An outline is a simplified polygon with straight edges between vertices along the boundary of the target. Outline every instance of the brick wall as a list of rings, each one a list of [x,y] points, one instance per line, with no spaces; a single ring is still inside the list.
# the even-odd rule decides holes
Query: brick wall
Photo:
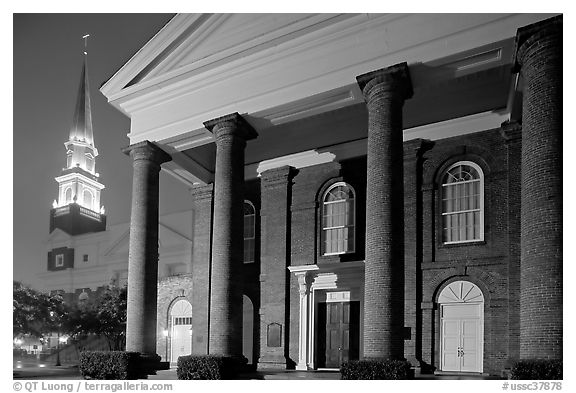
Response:
[[[170,309],[173,304],[180,299],[184,299],[192,304],[194,299],[192,289],[193,281],[190,274],[181,275],[162,278],[158,283],[158,298],[157,321],[158,321],[156,346],[157,350],[157,354],[161,356],[163,361],[166,361],[166,353],[169,360],[171,356],[169,339],[164,336],[163,331],[172,329],[170,318]],[[196,334],[194,323],[197,319],[193,319],[193,326],[194,332],[193,341],[197,341],[199,338]],[[194,318],[194,308],[192,312]]]
[[[508,149],[499,129],[487,131],[435,141],[434,146],[424,153],[422,172],[422,210],[423,220],[421,274],[421,308],[422,330],[421,359],[425,368],[434,369],[439,366],[440,340],[438,307],[436,300],[441,290],[452,281],[465,280],[476,284],[483,292],[485,300],[484,317],[484,372],[499,374],[507,363],[509,356],[509,283],[517,284],[520,277],[509,277],[510,251],[508,238],[509,232],[509,205]],[[450,165],[462,160],[475,162],[484,172],[484,240],[470,243],[445,245],[442,240],[441,204],[439,189],[442,176]],[[412,314],[408,308],[405,313]]]

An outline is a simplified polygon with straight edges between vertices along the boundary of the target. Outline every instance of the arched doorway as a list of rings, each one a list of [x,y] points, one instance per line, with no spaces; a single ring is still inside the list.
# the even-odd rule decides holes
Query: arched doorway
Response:
[[[483,372],[484,297],[481,290],[473,283],[466,281],[455,281],[446,286],[439,295],[438,299],[440,315],[440,370],[447,372]]]
[[[253,364],[253,353],[254,331],[254,308],[252,302],[248,296],[244,295],[243,298],[243,354],[248,360],[248,364]]]
[[[191,353],[192,335],[192,306],[187,300],[181,299],[174,303],[170,311],[171,341],[171,352],[170,362],[177,362],[179,356],[189,355]]]

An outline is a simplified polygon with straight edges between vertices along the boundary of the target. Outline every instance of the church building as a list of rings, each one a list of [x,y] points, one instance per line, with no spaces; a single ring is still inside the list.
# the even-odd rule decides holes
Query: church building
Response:
[[[518,359],[562,359],[562,15],[533,14],[177,14],[99,89],[109,102],[130,119],[130,145],[124,149],[133,166],[132,212],[127,236],[128,258],[127,350],[174,362],[183,354],[243,355],[254,367],[306,370],[337,369],[345,360],[371,358],[405,358],[420,372],[500,375]],[[102,188],[93,165],[97,150],[87,126],[81,134],[73,130],[67,146],[70,163],[57,180],[61,191],[52,213],[54,225],[75,237],[79,232],[65,224],[60,211],[87,216],[84,225],[105,225],[98,198]],[[158,213],[160,171],[167,171],[188,186],[190,194],[189,253],[181,255],[185,273],[162,280],[162,249],[158,249],[162,219]]]

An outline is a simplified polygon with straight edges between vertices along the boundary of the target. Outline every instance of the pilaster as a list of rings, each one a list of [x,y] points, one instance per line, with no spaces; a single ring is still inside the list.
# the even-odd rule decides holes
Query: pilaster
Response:
[[[261,293],[260,332],[260,351],[259,366],[265,368],[286,368],[287,362],[287,345],[286,334],[289,324],[289,311],[286,307],[290,300],[290,294],[286,285],[287,281],[287,267],[290,263],[290,229],[289,211],[291,183],[291,167],[285,166],[263,172],[261,178],[261,266],[260,287]],[[272,324],[279,325],[283,334],[279,343],[271,343],[268,337],[269,328]]]

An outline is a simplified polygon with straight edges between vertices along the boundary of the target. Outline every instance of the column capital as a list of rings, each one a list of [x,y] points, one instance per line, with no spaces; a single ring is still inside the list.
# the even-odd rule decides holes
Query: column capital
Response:
[[[358,84],[367,102],[373,97],[375,93],[384,91],[396,94],[398,98],[405,100],[411,98],[413,94],[413,89],[408,66],[406,61],[389,67],[367,73],[356,77]]]
[[[207,130],[213,133],[217,140],[228,135],[238,136],[246,141],[256,138],[258,135],[256,131],[239,113],[235,112],[224,116],[207,121],[203,123]]]
[[[552,41],[556,41],[559,46],[558,50],[562,51],[561,43],[563,23],[563,15],[559,15],[527,26],[519,28],[516,35],[514,50],[513,72],[519,72],[525,60],[525,57],[530,49],[536,44],[544,39],[548,39]]]
[[[282,167],[274,168],[262,172],[261,177],[261,182],[264,187],[272,187],[276,185],[283,185],[287,183],[290,177],[293,167],[287,165]]]
[[[196,202],[211,199],[213,195],[213,185],[211,182],[210,184],[202,185],[196,185],[192,187],[189,191],[192,196]]]
[[[154,162],[160,165],[163,163],[168,162],[172,160],[171,156],[155,144],[146,140],[124,147],[121,151],[125,154],[131,156],[134,161],[139,160],[145,160]]]
[[[506,142],[510,142],[516,140],[520,140],[522,136],[522,128],[521,124],[515,121],[509,122],[511,121],[506,121],[501,124],[500,134],[504,138]]]
[[[435,142],[427,139],[417,138],[418,139],[409,140],[403,144],[404,154],[404,160],[411,159],[415,159],[422,155],[422,154],[430,149],[434,146]]]

